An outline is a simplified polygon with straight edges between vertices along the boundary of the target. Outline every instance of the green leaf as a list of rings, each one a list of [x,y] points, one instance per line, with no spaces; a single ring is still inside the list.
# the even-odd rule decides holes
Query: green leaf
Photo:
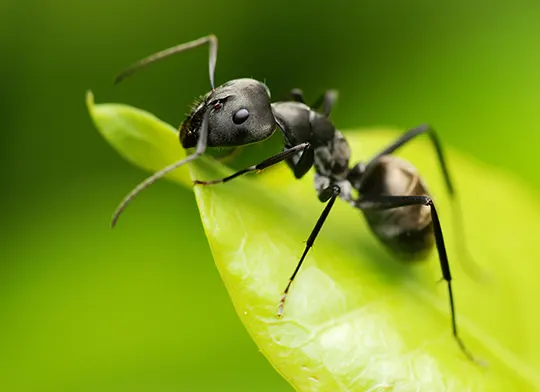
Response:
[[[427,261],[406,263],[394,259],[377,241],[369,231],[360,212],[339,200],[292,286],[282,319],[275,316],[279,299],[304,247],[305,242],[323,207],[316,197],[310,178],[295,180],[285,165],[220,185],[195,188],[195,196],[214,259],[239,316],[257,345],[272,364],[298,391],[433,391],[446,390],[503,391],[540,389],[540,314],[537,310],[536,281],[540,271],[536,246],[537,224],[540,220],[540,203],[532,191],[508,174],[448,149],[447,156],[463,205],[465,237],[474,260],[487,272],[488,280],[475,280],[465,274],[462,265],[467,265],[452,234],[452,212],[431,146],[423,138],[404,148],[402,156],[413,162],[424,176],[439,208],[452,269],[458,322],[463,340],[475,354],[490,363],[486,369],[467,361],[452,338],[446,286],[436,284],[441,272],[435,251]],[[174,130],[145,112],[122,105],[103,104],[94,106],[89,95],[88,107],[100,132],[128,160],[146,169],[156,170],[184,156]],[[353,152],[353,161],[366,159],[394,139],[399,132],[379,129],[345,133]],[[214,179],[232,171],[212,158],[204,157],[189,166],[192,179]],[[191,188],[185,170],[180,170],[171,179]]]
[[[167,124],[147,112],[121,104],[102,104],[95,107],[93,93],[87,92],[86,103],[95,125],[105,139],[118,150],[121,155],[130,162],[146,170],[153,172],[185,156],[185,152],[181,146],[176,132]],[[167,175],[167,178],[188,186],[192,184],[187,167],[182,167]]]

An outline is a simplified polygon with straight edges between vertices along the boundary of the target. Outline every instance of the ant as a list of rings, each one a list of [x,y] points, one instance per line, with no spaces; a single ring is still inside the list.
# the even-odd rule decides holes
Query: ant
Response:
[[[160,170],[135,187],[124,199],[114,214],[111,225],[114,227],[120,215],[137,194],[167,173],[201,156],[207,147],[237,147],[259,142],[269,138],[279,129],[283,135],[284,147],[282,152],[224,178],[208,181],[194,180],[195,185],[206,185],[224,183],[244,174],[262,170],[285,160],[297,179],[302,178],[313,166],[315,170],[314,186],[320,201],[326,204],[308,239],[303,253],[280,299],[277,315],[281,317],[291,285],[338,197],[362,211],[372,232],[392,253],[404,260],[425,258],[435,245],[437,250],[443,277],[447,284],[453,336],[463,353],[473,362],[478,362],[462,341],[458,333],[454,300],[451,282],[452,278],[438,212],[424,182],[411,164],[391,154],[413,139],[424,134],[428,136],[436,152],[448,193],[453,197],[455,193],[440,142],[433,128],[428,125],[421,125],[411,129],[366,162],[349,165],[350,151],[347,141],[331,122],[329,116],[337,97],[335,90],[328,90],[310,107],[304,103],[302,91],[298,89],[291,90],[292,100],[271,103],[269,88],[261,82],[248,78],[232,80],[215,88],[214,77],[218,43],[215,34],[169,48],[136,62],[116,77],[116,84],[145,66],[173,55],[209,43],[209,72],[211,91],[202,97],[180,126],[179,137],[184,149],[196,147],[191,155]],[[353,198],[353,191],[359,194],[358,198]]]

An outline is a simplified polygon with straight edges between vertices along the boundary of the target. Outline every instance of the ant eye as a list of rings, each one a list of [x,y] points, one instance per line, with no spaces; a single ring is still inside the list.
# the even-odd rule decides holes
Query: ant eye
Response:
[[[243,108],[234,113],[233,118],[233,122],[238,125],[242,124],[243,123],[247,120],[249,116],[249,112],[247,109]]]

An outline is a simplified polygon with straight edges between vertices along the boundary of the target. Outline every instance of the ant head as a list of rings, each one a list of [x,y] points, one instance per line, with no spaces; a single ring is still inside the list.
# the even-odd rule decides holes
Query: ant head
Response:
[[[209,43],[209,73],[212,89],[192,111],[180,128],[180,140],[184,148],[198,147],[194,153],[170,165],[155,173],[142,182],[127,195],[114,213],[111,225],[115,225],[119,217],[131,201],[141,192],[157,180],[173,170],[187,163],[196,159],[203,154],[207,146],[235,147],[261,141],[271,136],[277,127],[270,103],[270,94],[268,88],[262,83],[252,79],[240,79],[231,81],[214,89],[214,73],[217,56],[217,38],[212,34],[199,39],[175,46],[156,53],[138,61],[126,69],[116,77],[115,83],[119,83],[127,77],[147,66],[170,56]]]
[[[237,79],[225,83],[206,95],[203,99],[193,110],[180,127],[180,140],[184,148],[194,147],[197,143],[204,114],[209,110],[208,125],[208,146],[221,147],[229,147],[240,146],[258,142],[266,139],[273,134],[277,126],[271,107],[269,90],[265,84],[252,79]]]

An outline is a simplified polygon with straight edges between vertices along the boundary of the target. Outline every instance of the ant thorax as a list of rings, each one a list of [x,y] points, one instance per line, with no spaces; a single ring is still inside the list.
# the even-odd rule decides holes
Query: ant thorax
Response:
[[[348,169],[350,154],[350,149],[346,140],[340,131],[335,130],[333,138],[322,145],[314,147],[314,164],[316,172],[321,175],[325,176],[337,181],[346,179],[348,173]]]
[[[314,152],[314,162],[315,170],[314,185],[318,194],[331,185],[336,184],[341,188],[340,197],[347,201],[352,201],[352,187],[350,183],[347,179],[350,154],[350,149],[348,144],[341,132],[335,130],[333,138],[323,145],[315,147]]]

